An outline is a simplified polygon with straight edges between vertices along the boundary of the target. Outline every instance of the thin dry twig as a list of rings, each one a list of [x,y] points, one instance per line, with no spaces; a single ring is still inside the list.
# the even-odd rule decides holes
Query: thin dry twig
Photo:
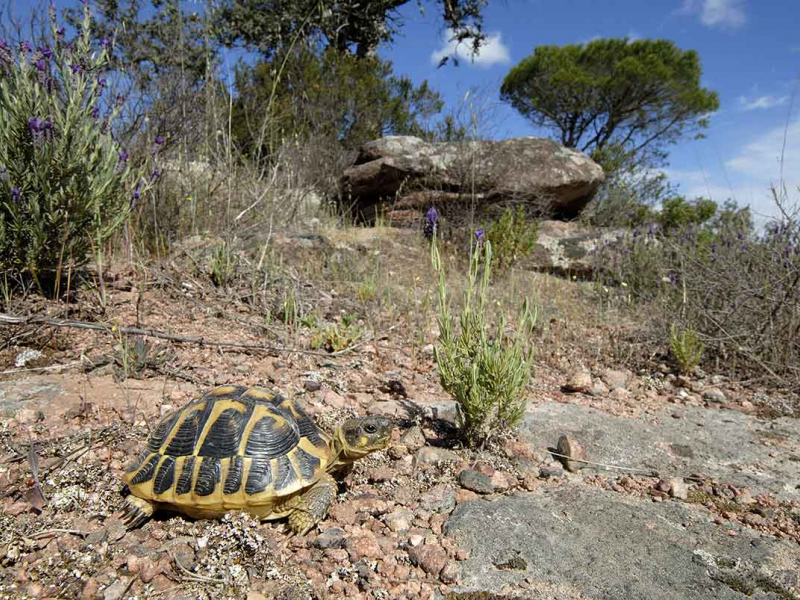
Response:
[[[224,580],[207,577],[192,572],[182,565],[174,553],[168,550],[169,555],[180,570],[185,578],[193,581],[217,584],[225,584]]]

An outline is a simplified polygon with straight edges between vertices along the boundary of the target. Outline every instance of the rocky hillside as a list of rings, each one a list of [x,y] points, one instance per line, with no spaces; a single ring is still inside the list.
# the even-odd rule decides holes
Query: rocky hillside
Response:
[[[13,313],[37,317],[0,327],[0,596],[11,598],[242,598],[407,598],[800,599],[800,437],[793,395],[701,370],[681,377],[659,360],[626,365],[600,349],[603,337],[632,324],[608,314],[601,325],[584,317],[592,313],[579,281],[565,281],[546,274],[527,274],[523,289],[536,293],[544,314],[527,413],[516,435],[474,452],[458,443],[455,405],[440,386],[432,351],[436,330],[424,299],[434,283],[425,266],[427,249],[392,231],[363,229],[275,239],[284,256],[263,288],[247,278],[247,254],[226,288],[212,284],[207,250],[192,246],[144,272],[120,264],[105,274],[105,302],[87,286],[69,305],[28,297],[17,300]],[[325,429],[356,413],[392,416],[398,426],[389,449],[363,460],[344,478],[329,516],[306,537],[289,541],[280,522],[261,524],[248,515],[231,514],[219,521],[194,521],[167,513],[130,532],[118,518],[122,501],[120,477],[161,415],[190,401],[211,386],[228,383],[263,386],[295,398]],[[340,348],[318,342],[328,325],[345,337]],[[286,317],[287,298],[293,298],[296,320]]]

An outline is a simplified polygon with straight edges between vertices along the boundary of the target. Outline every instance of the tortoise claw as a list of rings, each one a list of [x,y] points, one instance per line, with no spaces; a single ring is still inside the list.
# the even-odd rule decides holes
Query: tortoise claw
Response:
[[[129,531],[130,530],[138,527],[145,523],[152,515],[154,511],[153,505],[145,500],[134,496],[129,496],[126,500],[125,506],[121,512],[120,519]]]

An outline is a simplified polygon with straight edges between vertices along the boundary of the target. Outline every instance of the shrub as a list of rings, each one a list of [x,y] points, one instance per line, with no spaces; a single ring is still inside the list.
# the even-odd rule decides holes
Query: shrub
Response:
[[[234,251],[229,248],[227,242],[222,242],[213,252],[210,262],[210,277],[214,286],[226,288],[235,275],[238,263],[238,259]]]
[[[104,98],[105,80],[98,74],[107,60],[107,48],[92,48],[90,38],[90,15],[87,2],[79,36],[69,44],[63,41],[63,31],[52,22],[54,49],[43,45],[34,50],[24,41],[16,53],[4,42],[0,42],[0,211],[0,269],[34,279],[42,290],[43,282],[57,279],[65,263],[75,266],[85,263],[90,248],[99,249],[123,222],[142,191],[142,184],[129,167],[127,153],[114,142],[109,133],[109,126],[120,110],[120,104]]]
[[[695,331],[690,328],[683,329],[679,329],[677,325],[673,323],[670,328],[670,335],[669,346],[672,354],[675,359],[682,374],[687,374],[700,364],[704,350],[704,345],[699,339]]]
[[[315,349],[323,349],[332,353],[339,352],[348,348],[358,341],[366,332],[358,325],[356,315],[343,315],[341,323],[335,323],[329,324],[317,329],[310,342],[310,346]]]
[[[800,282],[800,222],[789,213],[759,232],[754,229],[749,211],[727,203],[722,210],[712,214],[710,203],[706,205],[704,220],[680,226],[640,228],[616,245],[608,248],[598,255],[597,269],[605,285],[627,283],[633,300],[648,306],[653,329],[651,339],[663,344],[677,315],[683,327],[705,341],[705,358],[716,358],[717,364],[734,370],[764,373],[783,383],[800,381]],[[681,221],[684,205],[675,205],[682,210],[666,216],[669,222]]]
[[[506,332],[508,322],[502,313],[494,337],[490,337],[486,306],[492,259],[492,243],[487,241],[474,250],[470,261],[468,283],[461,312],[458,319],[459,330],[448,305],[444,272],[435,238],[431,246],[431,262],[438,275],[439,343],[434,350],[442,386],[457,402],[459,423],[466,441],[471,446],[484,445],[497,435],[518,423],[523,416],[527,400],[524,395],[531,373],[533,350],[529,340],[536,320],[536,308],[532,310],[526,298],[518,320],[516,333],[510,336]],[[484,272],[479,273],[482,263]]]
[[[501,217],[490,225],[486,234],[493,250],[492,256],[493,266],[502,271],[509,269],[518,261],[525,258],[533,251],[537,237],[538,223],[532,222],[527,219],[523,205],[517,205],[516,209],[506,208]]]

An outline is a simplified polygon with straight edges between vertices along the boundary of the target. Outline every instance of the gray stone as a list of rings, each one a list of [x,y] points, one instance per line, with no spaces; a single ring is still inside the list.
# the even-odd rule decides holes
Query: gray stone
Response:
[[[522,262],[520,266],[535,270],[548,272],[566,276],[578,276],[584,279],[593,273],[597,265],[597,253],[607,245],[620,241],[626,230],[615,228],[588,227],[574,222],[565,222],[553,220],[543,220],[538,227],[536,240],[530,257]]]
[[[800,564],[800,547],[790,541],[765,537],[751,529],[728,523],[718,526],[710,520],[706,509],[674,501],[657,503],[577,483],[543,487],[522,497],[504,497],[493,501],[467,502],[458,506],[445,526],[445,533],[470,557],[461,563],[461,586],[452,589],[453,593],[488,592],[516,598],[515,589],[525,596],[525,591],[539,588],[569,590],[555,595],[540,597],[645,600],[683,600],[687,598],[713,598],[717,600],[777,599],[769,591],[787,589],[783,573],[790,564]],[[796,595],[799,591],[796,586],[788,591]]]
[[[725,395],[722,391],[717,388],[710,388],[705,390],[703,394],[703,398],[711,402],[718,403],[724,403],[728,400]]]
[[[630,379],[630,374],[629,372],[610,369],[605,369],[601,374],[602,380],[612,389],[623,389],[627,388],[628,382]]]
[[[585,369],[579,369],[571,374],[563,388],[564,392],[575,393],[586,393],[592,388],[592,377],[589,371]]]
[[[456,493],[451,487],[445,484],[438,484],[428,491],[422,494],[419,499],[420,508],[425,511],[440,513],[448,513],[452,512],[456,505]]]
[[[401,533],[409,530],[414,517],[412,511],[403,507],[399,507],[392,512],[384,516],[383,520],[390,530],[396,533]]]
[[[495,490],[490,477],[473,469],[465,469],[460,472],[458,476],[458,483],[464,488],[480,494],[490,494]]]
[[[613,416],[599,410],[570,404],[545,403],[529,407],[519,431],[521,438],[529,443],[554,445],[562,434],[570,434],[579,439],[593,462],[642,469],[656,470],[660,473],[699,473],[742,488],[750,488],[755,495],[769,491],[782,500],[800,499],[800,489],[796,484],[800,479],[800,462],[788,459],[789,455],[800,455],[800,430],[795,419],[783,418],[767,421],[736,411],[720,411],[691,406],[680,407],[681,419],[670,418],[677,408],[670,406],[649,415],[647,421]],[[590,464],[583,472],[593,472]],[[773,445],[764,446],[765,440]]]
[[[424,446],[418,450],[415,456],[416,462],[419,465],[434,464],[442,462],[456,462],[460,460],[460,458],[455,452],[442,448],[428,446]]]
[[[571,219],[578,215],[595,194],[605,177],[602,168],[583,153],[562,146],[551,140],[531,137],[465,143],[429,143],[412,136],[389,136],[363,144],[353,166],[345,170],[340,181],[349,208],[368,221],[384,211],[383,202],[387,203],[389,223],[416,224],[432,203],[445,212],[449,205],[463,205],[465,192],[472,198],[479,214],[508,200],[528,202],[539,208],[548,208],[560,218]]]
[[[103,596],[104,600],[117,600],[121,599],[127,590],[130,584],[130,578],[120,578],[110,584],[106,589]]]
[[[312,543],[317,548],[323,549],[334,548],[344,548],[348,535],[344,530],[338,527],[329,527],[315,538]]]
[[[415,452],[426,445],[426,439],[421,429],[417,424],[405,432],[400,438],[400,442],[408,448],[411,452]]]

